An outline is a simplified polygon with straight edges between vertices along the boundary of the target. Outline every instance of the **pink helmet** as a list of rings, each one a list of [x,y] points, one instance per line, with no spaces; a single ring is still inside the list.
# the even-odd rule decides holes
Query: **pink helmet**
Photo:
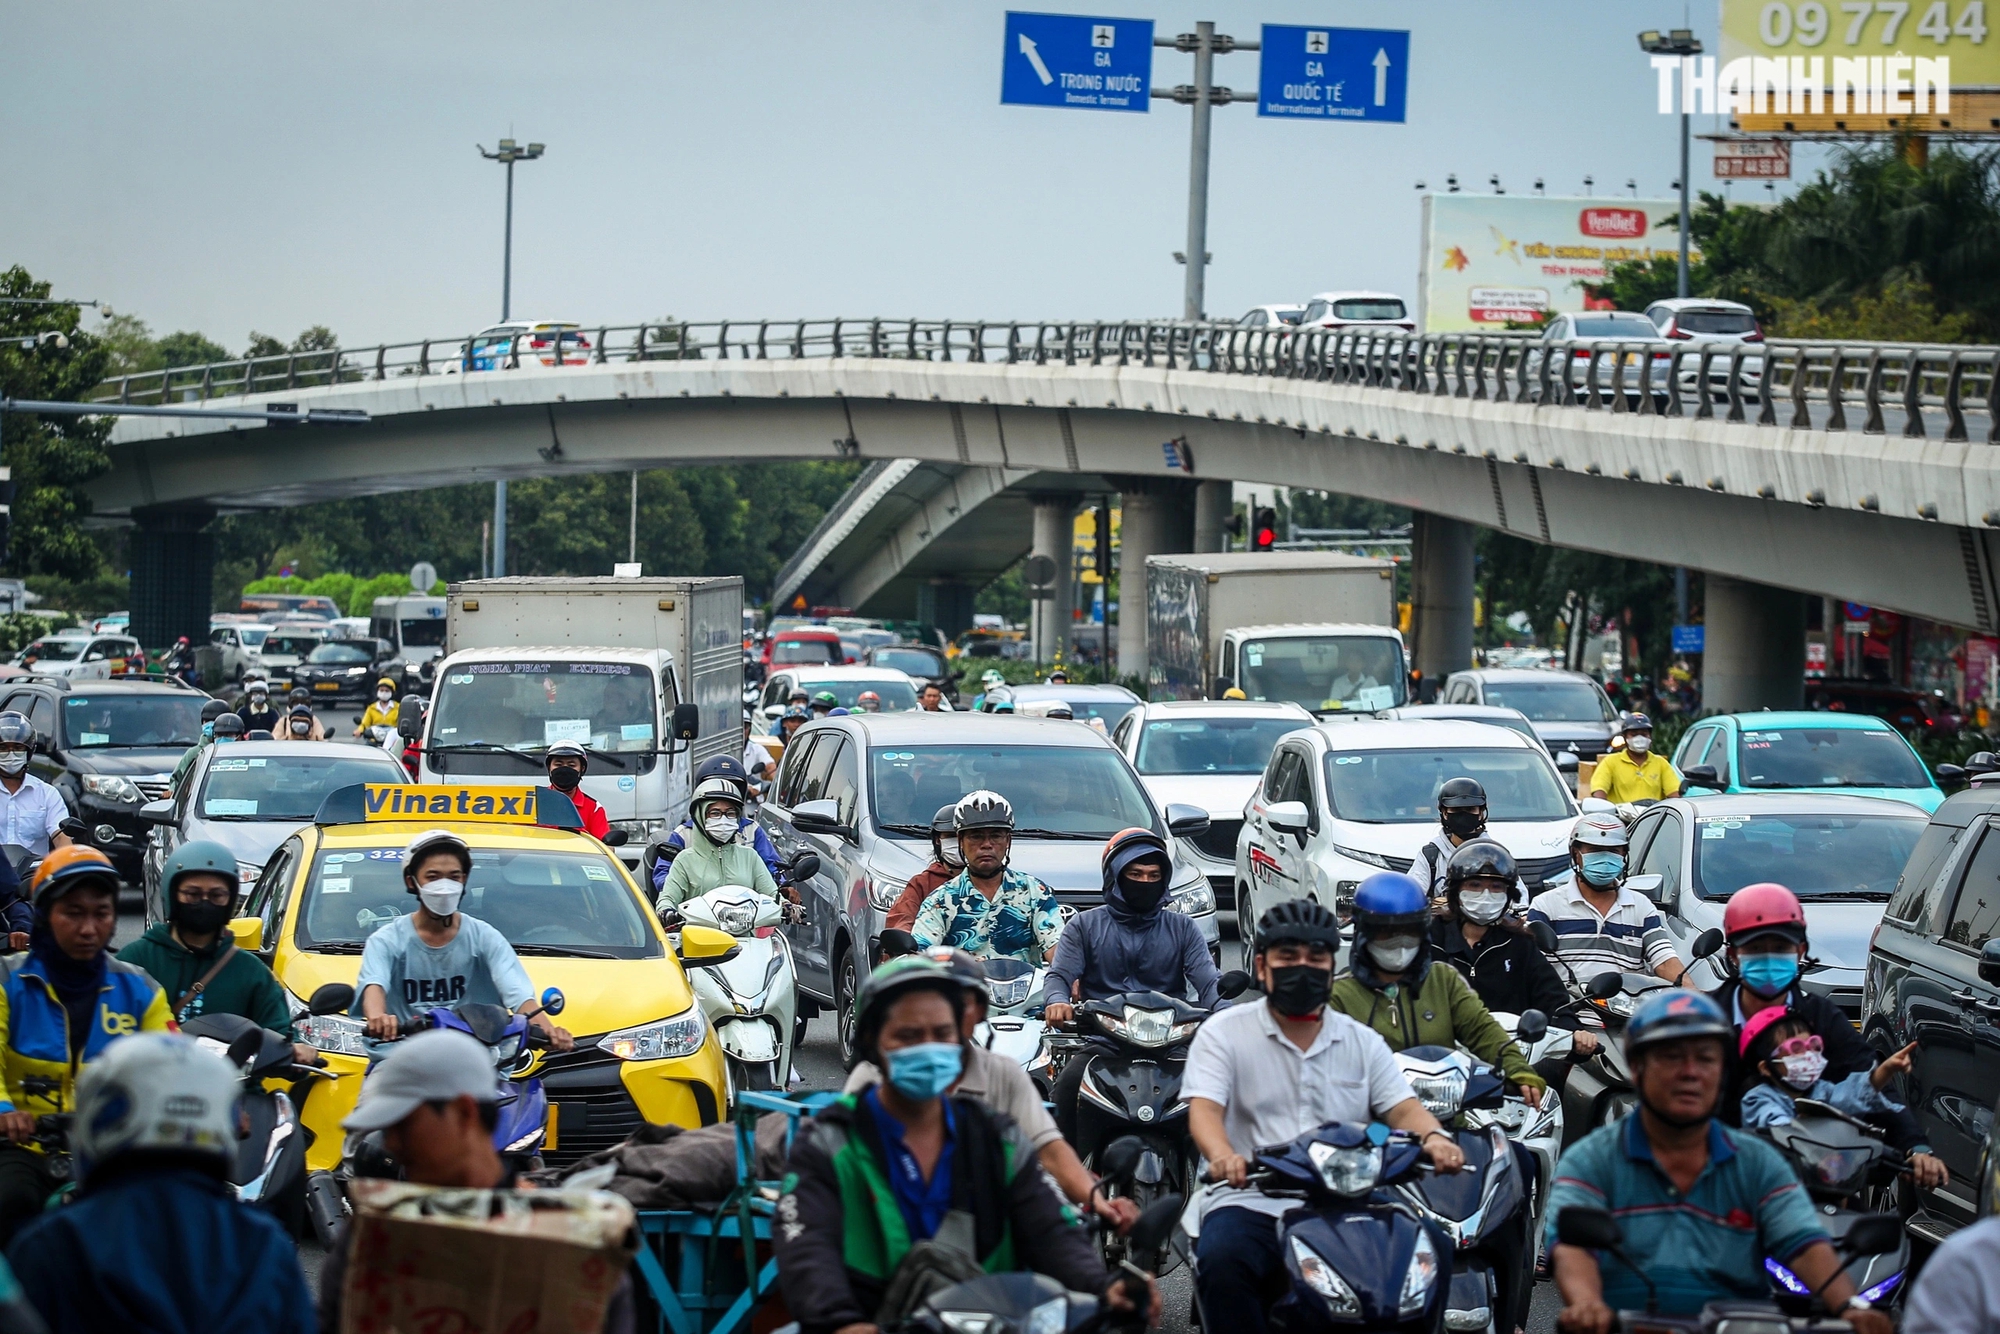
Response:
[[[1807,933],[1805,913],[1797,897],[1786,887],[1770,881],[1746,886],[1730,896],[1724,915],[1723,929],[1728,943],[1734,945],[1757,935],[1777,934],[1802,943]]]

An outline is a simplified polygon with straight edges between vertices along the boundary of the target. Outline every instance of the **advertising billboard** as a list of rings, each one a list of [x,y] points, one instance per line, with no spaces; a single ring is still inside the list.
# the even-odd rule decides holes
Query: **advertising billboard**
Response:
[[[1951,88],[2000,88],[2000,42],[1989,42],[1985,0],[1927,0],[1923,3],[1834,3],[1830,0],[1720,0],[1721,63],[1742,58],[1798,58],[1809,73],[1814,56],[1823,59],[1821,77],[1832,83],[1835,59],[1945,58],[1949,60]]]
[[[1424,332],[1493,331],[1555,313],[1604,307],[1591,296],[1591,289],[1605,281],[1610,264],[1678,253],[1678,200],[1454,194],[1423,197],[1418,312]]]

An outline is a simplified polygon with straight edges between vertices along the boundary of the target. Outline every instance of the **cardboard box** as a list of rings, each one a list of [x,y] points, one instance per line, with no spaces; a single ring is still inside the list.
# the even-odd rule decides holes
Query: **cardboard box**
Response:
[[[343,1289],[341,1334],[435,1334],[442,1330],[500,1334],[599,1334],[608,1304],[627,1269],[637,1244],[636,1218],[628,1201],[605,1191],[483,1190],[428,1187],[393,1181],[359,1180],[350,1183],[352,1249]]]

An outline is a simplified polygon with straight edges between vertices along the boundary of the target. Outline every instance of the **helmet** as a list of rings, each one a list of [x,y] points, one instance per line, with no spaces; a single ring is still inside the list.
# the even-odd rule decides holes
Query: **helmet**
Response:
[[[1233,686],[1224,691],[1222,698],[1226,700],[1247,700],[1247,695],[1241,688]]]
[[[779,721],[792,721],[803,722],[810,720],[810,714],[806,709],[800,706],[795,705],[788,708]]]
[[[246,731],[241,739],[252,741],[267,741],[276,739],[270,729],[258,728]]]
[[[253,697],[261,695],[268,697],[269,689],[268,684],[262,677],[245,679],[246,693]]]
[[[231,711],[227,703],[220,699],[210,699],[201,706],[200,719],[203,723],[213,722],[224,714]]]
[[[406,871],[414,867],[425,857],[435,852],[446,851],[455,853],[464,867],[469,871],[471,864],[471,851],[464,839],[449,830],[439,828],[425,831],[412,838],[402,853],[402,865]]]
[[[1619,728],[1620,734],[1639,732],[1651,733],[1654,725],[1646,714],[1639,712],[1629,712],[1620,719]]]
[[[1068,683],[1069,679],[1067,671],[1059,666],[1049,672],[1046,679],[1048,683]]]
[[[1728,944],[1734,946],[1760,935],[1778,935],[1794,942],[1804,942],[1807,934],[1805,914],[1798,898],[1788,889],[1780,884],[1764,882],[1743,887],[1729,897],[1724,915],[1723,928]]]
[[[690,810],[710,800],[719,799],[730,801],[740,806],[746,801],[744,787],[735,780],[724,777],[711,777],[697,784],[690,798]]]
[[[787,696],[787,703],[810,700],[810,696],[802,687],[794,686]]]
[[[955,806],[949,804],[938,808],[930,824],[932,846],[935,858],[948,867],[962,866],[963,862],[957,851],[953,837],[955,830]],[[952,845],[947,858],[947,843]]]
[[[233,713],[225,713],[215,719],[211,730],[212,736],[225,737],[241,737],[246,730],[241,716]]]
[[[848,716],[850,711],[844,707],[836,706],[829,710],[827,716],[832,717],[837,717]]]
[[[1616,815],[1608,813],[1583,814],[1573,827],[1569,842],[1572,848],[1579,846],[1607,850],[1625,851],[1629,846],[1629,836],[1624,824]]]
[[[1005,683],[1005,676],[997,669],[988,669],[982,674],[981,681],[982,686],[989,689]]]
[[[1435,803],[1439,809],[1459,809],[1482,808],[1488,805],[1487,797],[1482,785],[1475,779],[1468,777],[1456,777],[1446,781],[1440,786]]]
[[[302,686],[293,686],[288,694],[288,701],[294,705],[308,702],[311,694]]]
[[[1102,890],[1107,897],[1115,889],[1124,871],[1136,862],[1152,858],[1161,859],[1171,870],[1172,860],[1166,842],[1149,828],[1133,827],[1119,831],[1106,841],[1101,858]]]
[[[1406,925],[1419,928],[1427,924],[1430,914],[1430,905],[1424,888],[1408,874],[1385,871],[1373,874],[1362,880],[1356,890],[1353,902],[1353,912],[1358,926],[1372,931]]]
[[[580,743],[570,740],[556,741],[548,746],[544,757],[546,765],[560,758],[572,758],[578,761],[581,769],[587,771],[589,764],[588,750]]]
[[[1465,880],[1486,877],[1503,879],[1507,883],[1510,899],[1516,891],[1517,865],[1510,852],[1496,841],[1482,838],[1467,841],[1454,852],[1447,863],[1445,876],[1447,892],[1456,891]]]
[[[979,828],[1002,828],[1012,831],[1015,823],[1013,810],[1010,803],[1002,796],[989,790],[981,789],[968,794],[957,803],[954,809],[954,833]]]
[[[233,888],[240,890],[240,877],[236,857],[226,846],[213,840],[196,840],[182,844],[165,862],[161,875],[167,894],[171,896],[180,877],[193,872],[211,872],[229,879]]]
[[[148,1152],[202,1155],[219,1175],[233,1162],[237,1149],[238,1074],[222,1056],[179,1034],[148,1032],[128,1036],[109,1045],[101,1056],[87,1063],[77,1081],[70,1140],[77,1162],[86,1177],[121,1153]]]
[[[742,800],[748,789],[748,778],[739,759],[729,755],[718,755],[710,758],[697,767],[693,775],[693,779],[697,793],[711,790],[706,786],[712,780],[723,780],[735,786],[738,800]]]
[[[813,707],[825,707],[830,708],[838,706],[838,696],[830,690],[822,689],[811,696],[810,703]]]
[[[393,692],[396,688],[398,683],[390,676],[385,675],[377,679],[376,686],[378,690],[386,687]]]
[[[114,865],[105,853],[93,846],[73,844],[53,849],[41,861],[31,881],[31,891],[37,915],[43,914],[53,902],[64,894],[80,887],[95,886],[116,894],[120,882]]]
[[[881,702],[879,693],[872,690],[864,690],[857,697],[857,704],[864,707],[871,702],[879,707]]]
[[[945,967],[954,979],[969,990],[975,991],[990,1005],[992,997],[990,981],[982,961],[964,949],[948,946],[934,946],[919,952],[919,957],[925,957]]]
[[[1629,1061],[1644,1047],[1658,1043],[1694,1037],[1717,1037],[1727,1045],[1734,1036],[1734,1028],[1713,1001],[1700,992],[1676,987],[1657,990],[1638,1003],[1627,1022],[1625,1036],[1625,1050]]]
[[[27,716],[15,710],[0,712],[0,745],[17,745],[32,746],[35,736],[34,728]]]
[[[1262,952],[1275,945],[1293,943],[1324,946],[1331,951],[1337,951],[1341,943],[1340,925],[1334,914],[1315,900],[1303,898],[1283,901],[1266,910],[1257,923],[1255,943],[1257,952]]]
[[[871,972],[858,989],[853,1004],[853,1048],[864,1056],[873,1056],[875,1041],[890,1004],[900,996],[914,990],[934,990],[949,998],[956,1014],[963,1014],[964,984],[949,967],[924,953],[892,958]]]

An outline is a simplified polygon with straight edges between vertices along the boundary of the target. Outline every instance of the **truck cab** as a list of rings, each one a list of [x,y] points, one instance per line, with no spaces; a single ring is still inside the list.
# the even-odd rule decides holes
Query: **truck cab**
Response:
[[[419,595],[374,598],[368,632],[372,637],[388,641],[394,648],[396,659],[405,665],[405,680],[428,679],[445,646],[447,602],[445,598]]]
[[[1402,635],[1391,627],[1346,623],[1242,626],[1223,631],[1215,696],[1237,687],[1252,701],[1293,702],[1320,716],[1348,713],[1373,713],[1408,703],[1408,670]]]

